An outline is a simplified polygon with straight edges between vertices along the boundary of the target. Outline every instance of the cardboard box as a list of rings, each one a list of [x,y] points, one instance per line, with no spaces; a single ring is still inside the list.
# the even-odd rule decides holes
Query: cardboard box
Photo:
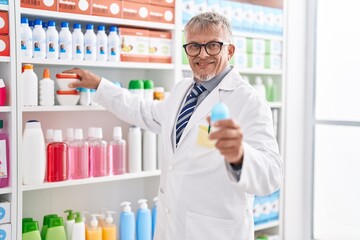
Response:
[[[59,12],[63,12],[79,14],[83,14],[90,15],[91,13],[91,0],[58,0],[58,10]]]
[[[150,4],[153,5],[157,5],[166,7],[170,7],[174,8],[175,6],[175,0],[150,0]]]
[[[243,11],[244,15],[243,22],[243,29],[251,32],[253,29],[254,20],[254,16],[253,5],[251,4],[244,3],[243,6]]]
[[[149,9],[150,5],[146,4],[141,4],[127,1],[123,1],[122,4],[121,18],[125,19],[136,20],[144,21],[148,21],[149,17]]]
[[[0,227],[0,232],[1,240],[9,240],[13,239],[11,237],[11,224],[1,224]]]
[[[121,18],[121,14],[122,2],[121,0],[92,0],[91,9],[91,11],[92,15],[110,17]]]
[[[150,0],[127,0],[125,1],[132,2],[142,3],[149,4],[150,2]]]
[[[171,32],[159,31],[154,31],[150,30],[149,47],[150,62],[165,63],[171,63],[172,61],[172,39]]]
[[[266,40],[265,43],[265,53],[268,54],[276,54],[281,55],[282,53],[282,42],[278,40]]]
[[[149,5],[149,18],[148,20],[152,22],[156,22],[172,24],[174,23],[174,8],[163,7],[159,6]]]
[[[252,63],[251,60],[251,54],[243,53],[239,53],[241,52],[235,54],[235,56],[234,65],[240,68],[250,68]]]
[[[10,47],[9,36],[7,35],[0,35],[0,56],[10,56]]]
[[[8,12],[6,12],[0,11],[0,34],[9,34],[9,23]]]
[[[0,4],[8,5],[8,0],[0,0]]]
[[[281,55],[271,54],[265,56],[265,60],[264,67],[267,69],[279,70],[282,69],[282,60]]]
[[[265,14],[264,9],[262,6],[258,5],[253,5],[254,18],[253,27],[253,32],[261,33],[264,32]]]
[[[243,11],[242,3],[238,2],[232,2],[231,4],[232,8],[231,17],[231,24],[234,32],[239,32],[243,31],[244,12]]]
[[[120,60],[130,62],[149,62],[149,30],[144,29],[126,28],[119,28],[120,40]]]
[[[219,13],[223,15],[230,21],[231,21],[232,13],[232,2],[230,1],[221,1],[219,12]]]
[[[233,39],[235,47],[236,47],[236,52],[241,52],[243,53],[247,52],[247,38],[243,37],[234,37]]]
[[[266,33],[273,33],[275,32],[274,27],[275,29],[275,15],[274,8],[267,7],[263,7],[264,11],[264,26],[263,31]]]
[[[53,11],[57,11],[58,0],[21,0],[21,7],[29,8],[33,8],[37,9]]]
[[[10,209],[10,202],[2,200],[0,202],[0,224],[9,223],[10,223],[10,218],[11,214]]]

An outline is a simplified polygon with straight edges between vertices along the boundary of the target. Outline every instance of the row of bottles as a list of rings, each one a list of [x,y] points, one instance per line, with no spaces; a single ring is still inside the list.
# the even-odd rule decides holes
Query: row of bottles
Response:
[[[155,197],[152,210],[148,209],[147,199],[141,199],[138,201],[139,207],[135,216],[131,209],[131,203],[126,201],[121,203],[122,210],[119,217],[119,227],[115,226],[113,215],[116,212],[110,211],[106,211],[106,217],[105,213],[97,214],[91,214],[91,220],[89,224],[87,224],[85,216],[82,216],[80,212],[74,212],[70,209],[63,212],[67,214],[66,220],[56,214],[49,214],[43,217],[43,224],[40,232],[40,230],[38,222],[32,218],[23,218],[22,223],[22,240],[108,240],[114,240],[118,239],[125,240],[153,240],[156,222],[157,208],[157,197]]]
[[[56,28],[56,21],[48,21],[47,29],[43,28],[42,20],[38,19],[34,21],[35,24],[33,29],[30,28],[28,18],[21,18],[21,56],[26,58],[49,59],[75,60],[98,61],[111,61],[115,62],[120,60],[120,38],[118,32],[118,28],[111,25],[108,36],[105,31],[105,26],[98,26],[96,35],[95,33],[93,24],[87,24],[85,34],[82,33],[81,24],[77,23],[73,24],[73,32],[70,31],[68,22],[61,22],[61,30],[58,32]]]
[[[93,177],[122,174],[127,172],[126,147],[126,141],[122,139],[122,132],[121,127],[114,127],[113,135],[113,139],[108,143],[102,139],[102,128],[90,128],[88,139],[84,140],[82,129],[67,129],[67,138],[63,141],[62,134],[62,130],[56,130],[48,129],[46,132],[46,139],[44,139],[40,122],[33,120],[29,120],[26,124],[23,136],[22,155],[22,162],[24,167],[23,176],[23,184],[39,184],[45,181],[52,182]],[[30,160],[29,156],[33,156]]]
[[[279,101],[278,91],[278,87],[274,82],[273,78],[271,77],[267,77],[264,85],[264,81],[262,77],[256,75],[254,83],[252,85],[260,94],[262,96],[268,100],[266,101],[272,102]],[[243,76],[243,79],[247,82],[249,83],[250,81],[248,76]]]

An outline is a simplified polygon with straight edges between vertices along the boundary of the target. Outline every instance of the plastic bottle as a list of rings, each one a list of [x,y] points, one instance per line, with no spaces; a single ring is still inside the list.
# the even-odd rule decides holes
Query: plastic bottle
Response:
[[[49,223],[49,225],[46,233],[45,240],[67,240],[66,235],[66,234],[63,223],[63,219],[60,217],[53,217],[55,218],[50,218]]]
[[[55,85],[54,81],[50,78],[50,75],[49,68],[45,68],[43,74],[43,79],[39,81],[39,104],[42,106],[53,106],[55,103],[55,96],[54,98],[55,92]]]
[[[39,184],[44,182],[45,176],[46,157],[45,152],[45,143],[43,133],[41,129],[41,123],[35,120],[30,120],[26,122],[22,140],[22,157],[21,164],[23,168],[23,185],[34,184]]]
[[[129,85],[129,91],[138,96],[141,98],[144,98],[144,82],[140,80],[136,80],[136,79],[134,80],[130,80]]]
[[[39,230],[38,222],[36,221],[30,221],[28,222],[23,222],[22,239],[23,240],[41,240],[41,238]]]
[[[86,239],[85,234],[85,223],[82,218],[80,213],[78,212],[76,212],[75,215],[76,215],[75,222],[73,225],[72,233],[71,238],[68,238],[68,240],[84,240]]]
[[[45,140],[46,150],[48,145],[48,144],[52,142],[53,142],[54,138],[53,140],[54,136],[54,130],[52,129],[47,129],[46,131]]]
[[[41,239],[45,239],[46,233],[49,225],[50,219],[50,218],[54,218],[57,217],[57,214],[48,214],[43,217],[43,224],[41,230]]]
[[[96,39],[97,39],[93,29],[94,26],[91,24],[87,24],[86,27],[86,31],[84,37],[84,48],[85,60],[88,61],[95,61],[96,59],[96,48],[97,44],[96,43]]]
[[[230,118],[230,115],[228,107],[223,103],[218,103],[214,105],[211,111],[210,117],[211,125],[217,121],[226,119]],[[211,132],[214,132],[218,130],[218,128],[211,126]]]
[[[24,67],[24,71],[21,76],[22,90],[23,95],[22,93],[23,106],[37,106],[38,104],[38,80],[37,76],[34,72],[33,65],[29,64],[25,64]]]
[[[1,158],[0,165],[0,188],[7,187],[9,186],[10,171],[9,146],[8,135],[6,131],[4,130],[3,125],[3,120],[0,120],[0,160]]]
[[[148,207],[146,199],[141,199],[138,201],[139,207],[136,217],[136,239],[139,240],[151,240],[152,231],[151,228],[152,228],[151,223],[151,212]]]
[[[78,128],[76,129],[75,130],[75,134],[74,141],[71,142],[68,147],[69,147],[68,170],[68,178],[71,179],[81,179],[89,177],[89,157],[88,159],[89,151],[89,147],[87,142],[83,140],[83,133],[82,129]]]
[[[77,23],[74,24],[74,29],[72,35],[72,51],[73,57],[72,55],[73,60],[84,60],[84,35],[82,32],[81,28],[81,24]]]
[[[69,27],[68,22],[62,22],[61,25],[61,29],[59,33],[59,58],[63,60],[71,60],[72,56],[72,35],[69,29]]]
[[[89,106],[91,102],[90,89],[86,88],[80,88],[76,89],[80,92],[80,105],[85,106]]]
[[[108,162],[110,166],[109,167],[109,172],[113,175],[117,175],[121,174],[126,173],[126,143],[124,139],[122,139],[122,128],[120,127],[114,127],[113,132],[113,137],[112,141],[109,142],[108,149],[108,157],[109,161]]]
[[[6,104],[6,87],[3,79],[0,78],[0,106],[5,106]]]
[[[108,55],[108,38],[105,32],[105,26],[98,26],[98,30],[96,38],[97,48],[96,46],[97,51],[96,56],[97,56],[96,60],[99,61],[107,61]]]
[[[28,58],[32,58],[33,54],[33,35],[31,27],[30,29],[28,18],[21,18],[21,27],[20,31],[21,45],[21,57]]]
[[[255,84],[253,86],[258,92],[262,97],[266,98],[266,91],[265,87],[262,82],[262,80],[260,76],[257,76],[255,80]]]
[[[277,101],[277,89],[275,84],[274,83],[273,79],[270,77],[269,76],[266,80],[266,99],[271,102],[276,101]]]
[[[33,31],[33,57],[39,59],[45,59],[46,55],[46,35],[45,31],[42,27],[42,22],[40,19],[36,19],[35,21],[35,25]]]
[[[118,62],[120,59],[120,38],[117,32],[117,27],[115,26],[111,26],[110,28],[110,32],[108,36],[108,61],[114,62]]]
[[[107,211],[107,217],[106,217],[104,226],[102,228],[102,239],[105,240],[116,240],[117,234],[116,230],[116,226],[113,219],[112,214],[115,214],[115,212],[111,211]]]
[[[95,92],[96,92],[96,89],[90,89],[90,105],[95,106],[100,105],[98,103],[93,100]]]
[[[88,138],[86,139],[89,144],[91,144],[89,143],[95,140],[95,129],[97,128],[93,127],[89,127],[88,130]]]
[[[107,148],[107,142],[103,140],[102,139],[103,135],[102,134],[102,128],[96,128],[95,131],[95,140],[90,142],[89,143],[89,172],[91,177],[96,177],[105,176],[108,174],[107,171],[107,158],[106,154]]]
[[[120,206],[124,208],[120,215],[119,228],[119,239],[124,240],[135,240],[135,218],[134,214],[131,210],[130,202],[122,202]]]
[[[73,143],[74,137],[74,129],[72,128],[66,128],[66,138],[64,142],[69,145],[72,141]]]
[[[67,216],[67,220],[65,222],[65,226],[64,224],[67,239],[71,239],[73,228],[73,226],[75,222],[75,215],[74,215],[72,210],[67,210],[63,212],[68,214]]]
[[[98,222],[100,227],[103,227],[105,225],[106,215],[107,210],[106,208],[102,208],[100,211],[100,214],[98,214]]]
[[[101,227],[98,226],[98,222],[97,218],[98,214],[91,214],[92,221],[91,219],[90,225],[86,230],[86,240],[102,240],[102,231]]]
[[[128,169],[130,173],[137,172],[141,172],[142,166],[142,155],[141,151],[142,151],[141,131],[139,127],[134,126],[130,126],[129,128],[128,137]]]
[[[52,182],[63,181],[67,179],[67,172],[68,152],[68,148],[67,144],[63,142],[62,137],[62,131],[60,130],[54,130],[54,142],[50,143],[47,148],[47,180],[48,182]]]
[[[58,59],[59,57],[59,34],[55,26],[55,21],[49,21],[48,24],[48,28],[46,32],[46,55],[47,59]]]
[[[152,226],[152,240],[154,237],[156,223],[157,213],[157,207],[158,197],[154,197],[153,202],[154,200],[154,205],[152,209],[152,222],[151,220]]]

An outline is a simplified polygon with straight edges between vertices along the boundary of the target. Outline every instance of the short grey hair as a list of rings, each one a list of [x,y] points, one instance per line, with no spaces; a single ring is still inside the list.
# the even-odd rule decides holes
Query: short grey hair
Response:
[[[205,12],[200,14],[199,14],[191,18],[184,28],[185,36],[189,33],[194,32],[201,32],[207,30],[219,31],[221,30],[223,31],[225,40],[230,42],[231,41],[232,33],[231,25],[228,19],[224,16],[218,13],[214,12]]]

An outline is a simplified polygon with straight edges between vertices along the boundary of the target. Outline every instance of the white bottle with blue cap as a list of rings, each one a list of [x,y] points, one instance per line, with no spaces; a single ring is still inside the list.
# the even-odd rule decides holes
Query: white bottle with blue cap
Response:
[[[59,35],[59,55],[60,59],[65,60],[71,60],[72,56],[72,35],[69,29],[69,25],[68,22],[62,22],[61,25],[61,29]]]
[[[105,32],[105,26],[98,26],[97,39],[96,37],[97,48],[96,46],[97,51],[96,55],[97,57],[97,61],[103,61],[101,62],[107,61],[108,53],[108,38]]]
[[[49,59],[58,59],[59,57],[59,34],[57,30],[56,31],[56,26],[55,21],[49,21],[48,23],[48,27],[46,33],[46,58]]]
[[[93,24],[87,24],[86,27],[86,31],[84,37],[84,51],[85,57],[84,57],[86,61],[95,61],[96,59],[96,35],[94,32],[94,28]]]
[[[33,54],[33,35],[32,30],[29,26],[29,23],[28,18],[23,18],[25,17],[21,18],[21,42],[21,56],[27,58],[32,58]]]
[[[120,38],[117,32],[117,27],[115,26],[111,26],[110,28],[110,32],[108,36],[108,61],[114,62],[118,62],[120,59]]]
[[[42,22],[40,19],[36,19],[35,21],[35,25],[33,31],[33,57],[39,59],[45,59],[46,55],[46,34],[42,26]]]
[[[210,117],[211,123],[211,132],[214,132],[218,130],[218,128],[213,127],[213,124],[217,121],[223,120],[225,119],[229,119],[230,117],[228,106],[223,103],[216,103],[212,109]]]
[[[73,57],[72,55],[73,60],[78,60],[82,61],[84,58],[84,35],[82,32],[81,28],[81,24],[77,23],[74,24],[74,29],[72,35],[72,51]]]

